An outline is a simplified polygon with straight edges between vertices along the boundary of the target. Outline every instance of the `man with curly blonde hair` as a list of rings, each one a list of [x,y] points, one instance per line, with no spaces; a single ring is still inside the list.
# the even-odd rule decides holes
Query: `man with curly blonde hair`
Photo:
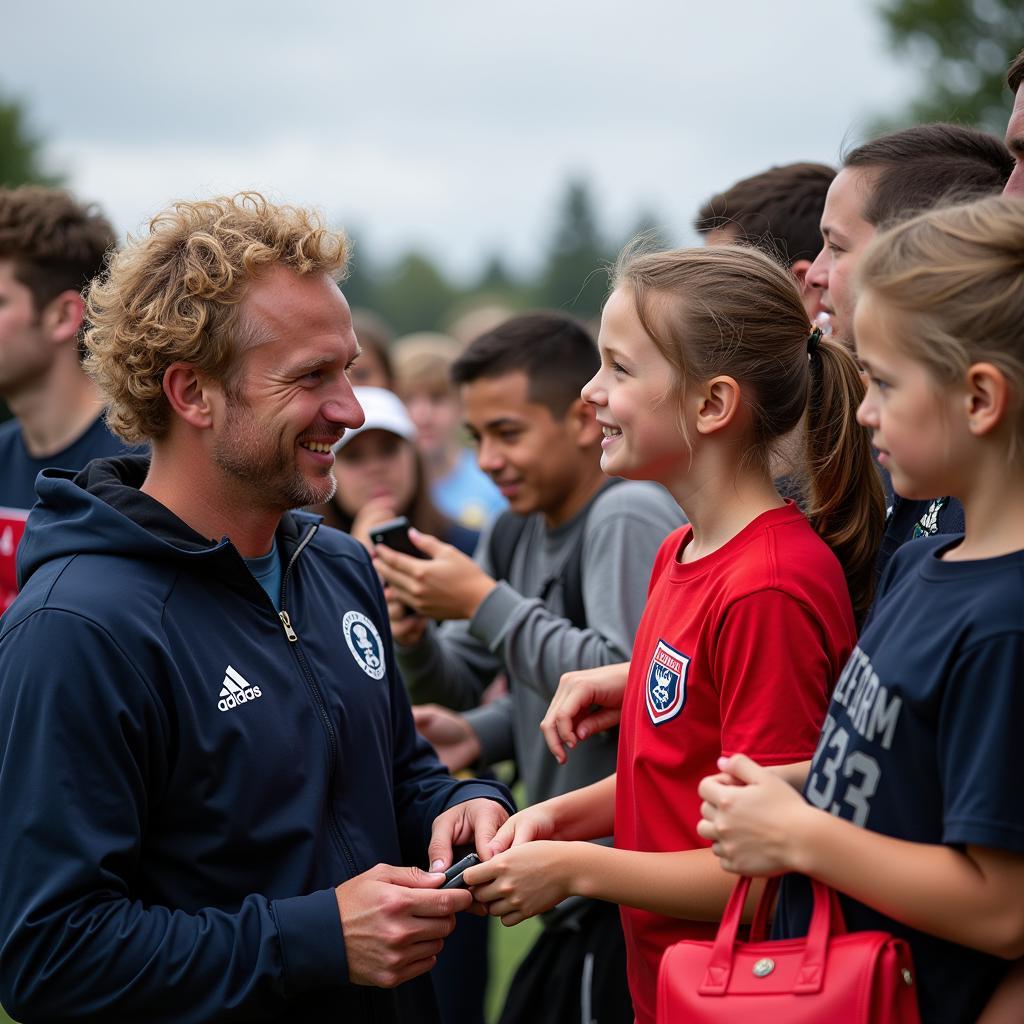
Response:
[[[333,279],[345,268],[346,241],[307,212],[245,194],[177,205],[151,221],[149,234],[127,246],[89,293],[88,369],[108,403],[110,425],[128,442],[149,441],[152,454],[96,461],[80,473],[46,470],[20,556],[25,585],[0,629],[0,1001],[16,1018],[175,1021],[234,1020],[424,1022],[437,1020],[426,973],[471,896],[462,889],[439,890],[456,845],[474,844],[482,858],[511,805],[499,784],[451,779],[417,732],[393,661],[386,605],[369,557],[358,543],[297,508],[332,496],[332,445],[364,419],[347,377],[358,350],[347,303]]]
[[[15,417],[0,428],[0,614],[16,596],[15,550],[35,497],[34,483],[40,470],[53,466],[80,470],[89,460],[126,451],[124,442],[110,433],[102,418],[102,397],[80,366],[79,345],[84,316],[83,288],[101,271],[106,254],[116,245],[113,229],[95,207],[81,203],[65,191],[34,186],[0,190],[0,395]]]

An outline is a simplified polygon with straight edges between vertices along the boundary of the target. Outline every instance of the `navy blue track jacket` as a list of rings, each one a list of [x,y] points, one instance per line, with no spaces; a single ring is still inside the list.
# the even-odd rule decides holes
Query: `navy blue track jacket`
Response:
[[[495,783],[454,781],[415,732],[404,689],[393,663],[387,613],[376,575],[362,546],[304,513],[285,514],[276,538],[284,560],[281,617],[229,541],[210,542],[138,490],[148,466],[143,456],[96,461],[78,475],[49,469],[38,479],[39,498],[18,556],[23,591],[0,624],[0,1002],[16,1020],[174,1021],[249,1020],[413,1023],[437,1019],[426,976],[389,991],[350,985],[334,886],[380,863],[423,865],[434,817],[456,804],[483,795],[510,807],[506,791]]]

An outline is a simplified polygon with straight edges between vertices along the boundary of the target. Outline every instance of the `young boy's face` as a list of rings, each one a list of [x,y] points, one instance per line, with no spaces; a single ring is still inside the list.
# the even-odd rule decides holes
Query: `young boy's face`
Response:
[[[524,515],[540,511],[551,526],[567,519],[566,509],[583,473],[596,464],[596,454],[591,448],[578,445],[577,419],[570,414],[562,418],[555,417],[547,406],[530,400],[527,375],[522,370],[491,378],[479,378],[461,388],[465,424],[476,444],[479,467],[494,481],[514,512]]]

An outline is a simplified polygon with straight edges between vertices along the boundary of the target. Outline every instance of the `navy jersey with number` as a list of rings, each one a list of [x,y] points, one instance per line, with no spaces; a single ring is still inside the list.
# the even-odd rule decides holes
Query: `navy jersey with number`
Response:
[[[1024,855],[1024,743],[1019,735],[1024,716],[1024,552],[978,561],[942,561],[940,555],[962,539],[942,535],[903,546],[892,559],[859,643],[837,682],[803,794],[811,804],[874,831],[919,843],[986,846]],[[973,1021],[1006,971],[1006,961],[915,931],[856,901],[842,899],[850,930],[883,929],[908,938],[913,950],[923,1022]],[[783,935],[802,935],[809,917],[810,891],[804,879],[790,877],[784,884],[777,931]]]

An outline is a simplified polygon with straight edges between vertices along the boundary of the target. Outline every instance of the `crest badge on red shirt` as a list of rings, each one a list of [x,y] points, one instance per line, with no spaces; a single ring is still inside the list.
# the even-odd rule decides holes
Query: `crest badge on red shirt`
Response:
[[[690,659],[663,641],[659,640],[648,670],[646,688],[646,705],[650,719],[655,726],[661,725],[675,717],[682,709],[686,701],[686,677]]]

